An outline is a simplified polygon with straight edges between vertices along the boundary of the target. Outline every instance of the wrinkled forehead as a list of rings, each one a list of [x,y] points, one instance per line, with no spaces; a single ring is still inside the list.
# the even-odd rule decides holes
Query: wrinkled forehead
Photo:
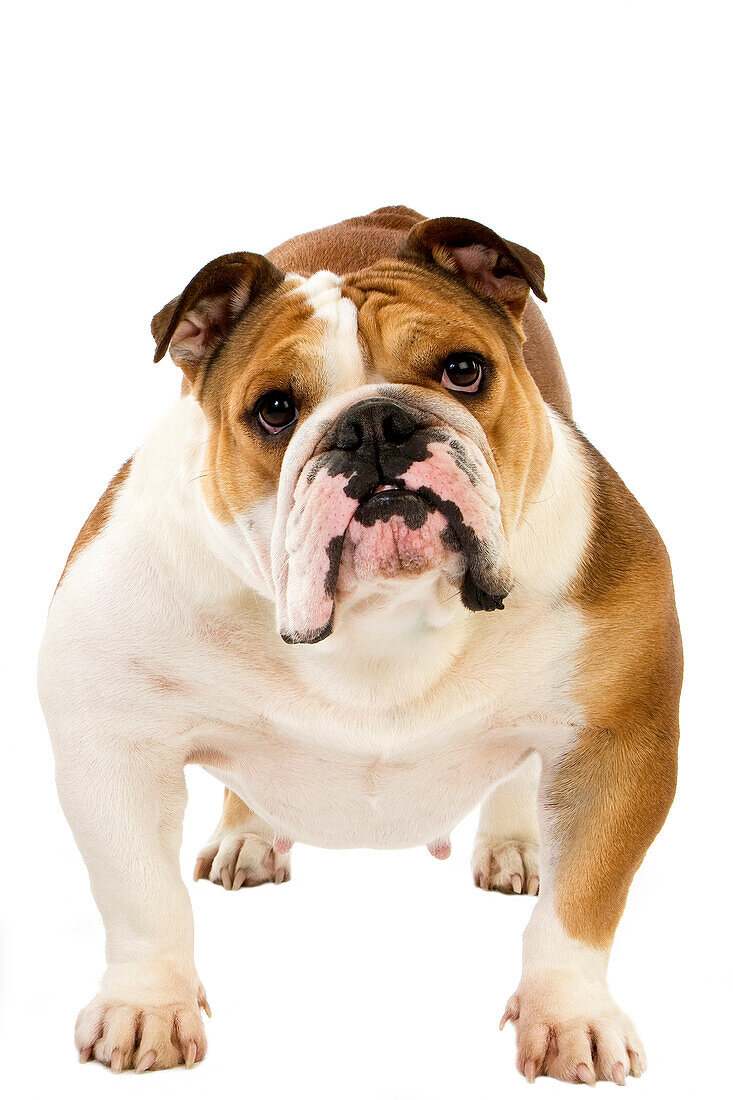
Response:
[[[487,306],[478,304],[472,294],[459,286],[403,265],[383,262],[343,278],[330,271],[319,271],[309,277],[289,273],[273,294],[243,316],[204,384],[203,399],[220,407],[223,399],[241,405],[263,389],[289,387],[311,407],[330,397],[378,381],[420,382],[410,371],[426,365],[441,352],[471,349],[499,353],[510,326],[497,309],[496,325],[487,325]]]
[[[393,370],[413,372],[419,382],[425,368],[432,369],[438,356],[460,351],[483,352],[497,364],[506,358],[507,344],[517,340],[517,334],[503,310],[489,300],[481,299],[459,280],[428,267],[420,267],[398,261],[384,260],[344,279],[342,293],[352,299],[358,307],[358,331],[371,365],[391,382]]]

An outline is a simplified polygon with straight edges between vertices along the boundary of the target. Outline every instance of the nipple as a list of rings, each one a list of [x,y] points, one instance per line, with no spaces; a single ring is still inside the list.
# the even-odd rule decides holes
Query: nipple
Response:
[[[431,842],[427,845],[430,854],[439,860],[445,860],[451,855],[451,844],[450,837],[442,837]]]

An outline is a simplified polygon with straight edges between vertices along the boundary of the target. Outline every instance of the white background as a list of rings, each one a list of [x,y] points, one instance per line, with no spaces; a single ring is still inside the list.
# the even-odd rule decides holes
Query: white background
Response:
[[[56,801],[50,748],[35,695],[35,656],[50,598],[75,534],[107,482],[177,395],[179,379],[172,365],[153,368],[149,319],[209,258],[229,250],[264,251],[290,235],[386,204],[406,203],[429,215],[471,216],[541,253],[547,265],[548,317],[570,378],[578,421],[647,507],[671,550],[686,648],[680,783],[676,804],[634,884],[611,962],[611,987],[645,1038],[651,1069],[628,1087],[649,1100],[693,1086],[705,1096],[724,1092],[730,1052],[730,634],[731,270],[728,48],[724,3],[422,3],[135,3],[25,3],[4,17],[4,240],[2,265],[3,747],[1,768],[2,936],[0,1089],[11,1098],[210,1095],[416,1100],[526,1094],[515,1068],[512,1028],[500,1035],[496,1024],[519,975],[521,935],[533,902],[477,892],[468,871],[473,821],[456,831],[452,859],[439,865],[423,850],[399,853],[295,851],[293,883],[228,895],[204,882],[193,887],[198,965],[214,1009],[207,1062],[194,1070],[115,1078],[99,1065],[77,1066],[71,1037],[75,1013],[94,993],[103,964],[103,938],[83,866]],[[189,881],[196,852],[217,820],[221,792],[214,780],[192,770],[182,867]],[[569,1086],[541,1080],[539,1092],[569,1095]]]

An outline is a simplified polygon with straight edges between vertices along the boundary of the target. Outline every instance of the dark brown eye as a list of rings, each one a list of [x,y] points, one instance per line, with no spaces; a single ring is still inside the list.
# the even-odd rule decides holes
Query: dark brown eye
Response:
[[[444,387],[450,390],[459,390],[465,392],[477,392],[482,382],[484,371],[484,364],[482,358],[472,353],[456,353],[446,358],[443,363],[441,383]]]
[[[294,424],[298,417],[298,410],[291,396],[284,391],[271,391],[259,399],[255,407],[255,414],[261,426],[270,434],[276,434]]]

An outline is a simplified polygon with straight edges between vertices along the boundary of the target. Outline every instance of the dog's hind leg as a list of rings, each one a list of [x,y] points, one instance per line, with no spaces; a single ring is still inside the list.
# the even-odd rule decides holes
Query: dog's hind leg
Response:
[[[473,853],[472,866],[475,884],[484,890],[495,890],[506,893],[537,894],[539,890],[539,837],[537,811],[538,788],[541,768],[539,758],[535,753],[492,791],[483,804]]]
[[[222,816],[213,835],[200,852],[195,865],[194,880],[205,878],[230,890],[237,890],[244,886],[255,886],[270,882],[277,884],[290,880],[290,843],[284,838],[276,837],[273,829],[252,811],[234,792],[227,788],[225,792]]]

